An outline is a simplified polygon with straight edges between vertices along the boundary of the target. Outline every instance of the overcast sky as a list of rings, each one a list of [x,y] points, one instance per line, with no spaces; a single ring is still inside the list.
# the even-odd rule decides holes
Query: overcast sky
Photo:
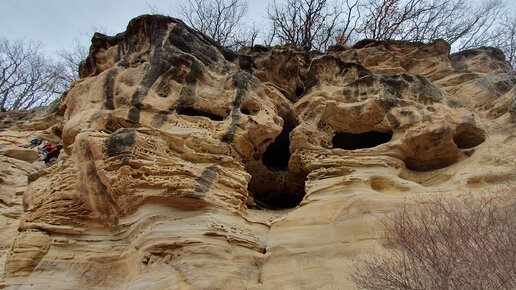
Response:
[[[88,46],[94,30],[101,30],[111,35],[124,31],[129,21],[138,15],[150,13],[152,6],[173,16],[178,9],[180,0],[55,0],[0,0],[0,38],[33,40],[42,42],[46,51],[50,53],[62,49],[73,47],[76,40]],[[246,22],[260,22],[265,15],[268,0],[250,0]]]

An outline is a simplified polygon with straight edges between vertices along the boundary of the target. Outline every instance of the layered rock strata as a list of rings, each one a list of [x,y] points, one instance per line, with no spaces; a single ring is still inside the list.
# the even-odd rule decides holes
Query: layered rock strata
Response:
[[[480,194],[506,187],[516,176],[516,75],[497,48],[481,48],[450,55],[450,46],[442,40],[430,44],[362,41],[352,47],[336,46],[324,54],[304,51],[287,46],[271,48],[258,46],[233,53],[175,19],[161,16],[141,16],[130,21],[126,31],[112,37],[95,33],[89,55],[80,69],[81,77],[61,100],[61,107],[48,114],[40,127],[5,124],[1,133],[2,191],[7,193],[1,202],[3,227],[8,230],[1,243],[2,287],[72,288],[257,289],[347,289],[353,287],[349,276],[351,259],[373,249],[380,249],[381,217],[396,210],[402,203],[438,194],[459,196]],[[66,152],[54,166],[45,169],[14,147],[20,138],[50,133],[63,144]],[[20,180],[7,180],[18,174]]]

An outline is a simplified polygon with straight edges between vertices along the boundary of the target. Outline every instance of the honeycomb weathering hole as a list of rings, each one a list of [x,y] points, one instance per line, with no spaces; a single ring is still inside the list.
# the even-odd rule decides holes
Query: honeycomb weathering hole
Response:
[[[377,146],[390,141],[392,137],[392,132],[387,132],[370,131],[366,132],[357,134],[344,132],[337,132],[332,140],[333,148],[338,148],[346,150],[355,150],[365,148],[369,148]]]
[[[200,116],[209,118],[210,120],[217,121],[223,121],[225,117],[205,111],[192,108],[184,107],[186,108],[179,108],[177,109],[177,113],[181,115],[194,116]]]
[[[282,131],[268,147],[262,156],[261,160],[257,160],[250,163],[246,168],[252,177],[249,183],[248,188],[254,198],[255,204],[262,208],[275,209],[280,209],[293,208],[300,204],[305,194],[304,187],[306,178],[306,174],[294,174],[289,166],[289,160],[291,155],[289,149],[290,143],[289,134],[295,126],[294,121],[285,121]]]
[[[479,145],[485,141],[484,134],[482,130],[470,124],[461,124],[456,128],[456,132],[454,136],[453,135],[453,140],[459,149],[467,149],[475,147]]]

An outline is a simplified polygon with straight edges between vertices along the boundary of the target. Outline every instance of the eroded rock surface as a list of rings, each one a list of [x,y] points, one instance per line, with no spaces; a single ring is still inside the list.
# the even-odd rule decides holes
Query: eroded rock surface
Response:
[[[3,235],[0,254],[3,287],[71,288],[262,289],[352,289],[349,273],[351,260],[371,249],[381,248],[379,217],[396,210],[406,199],[417,199],[443,193],[452,195],[477,194],[502,188],[516,178],[516,75],[497,49],[483,48],[449,55],[449,45],[441,40],[431,44],[362,41],[353,47],[335,47],[325,54],[302,51],[288,46],[271,48],[255,47],[233,54],[175,19],[161,16],[142,16],[131,20],[126,31],[114,36],[94,35],[89,57],[80,68],[81,77],[61,100],[61,107],[23,127],[3,117],[1,174]],[[37,134],[61,139],[66,152],[53,167],[44,168],[21,152],[9,153],[20,140]]]

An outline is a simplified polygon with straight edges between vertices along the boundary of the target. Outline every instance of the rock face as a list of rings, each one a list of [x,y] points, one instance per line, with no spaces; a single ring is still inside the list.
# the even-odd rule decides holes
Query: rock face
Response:
[[[24,125],[3,120],[0,184],[2,193],[0,221],[4,227],[0,253],[1,286],[9,288],[51,288],[274,289],[353,289],[349,276],[351,260],[369,250],[381,248],[381,216],[394,211],[404,202],[437,194],[464,195],[496,190],[516,179],[516,75],[499,50],[484,48],[449,55],[449,45],[441,40],[430,44],[362,41],[351,47],[333,47],[325,54],[302,51],[288,46],[271,48],[253,47],[234,54],[175,19],[161,16],[141,16],[132,20],[124,32],[112,37],[95,34],[89,56],[80,69],[81,79],[75,82],[57,109]],[[19,152],[5,154],[24,138],[38,134],[61,139],[66,152],[54,166],[46,169]],[[19,180],[9,180],[11,176],[20,176]]]

